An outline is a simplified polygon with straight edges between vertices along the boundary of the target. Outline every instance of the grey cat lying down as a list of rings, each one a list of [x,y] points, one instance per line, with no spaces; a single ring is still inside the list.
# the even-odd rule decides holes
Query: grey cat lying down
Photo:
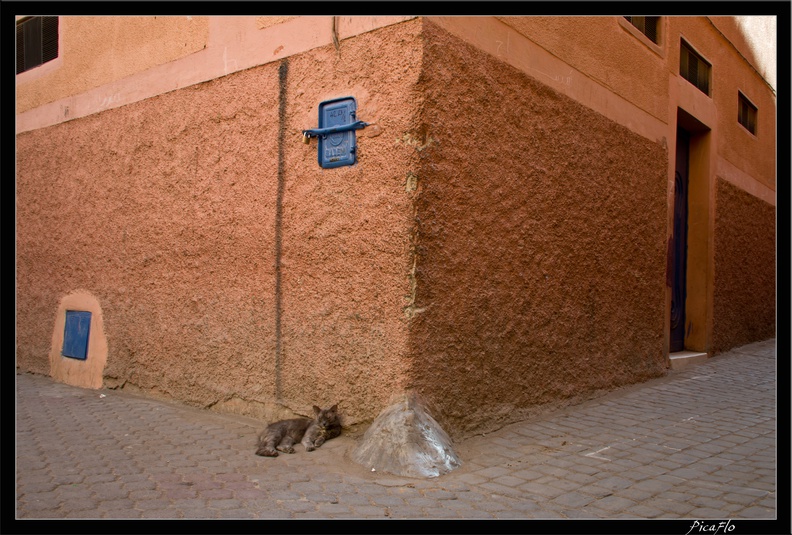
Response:
[[[286,453],[296,452],[292,446],[296,443],[301,442],[307,451],[312,451],[322,445],[325,441],[340,436],[342,427],[338,418],[337,404],[328,409],[320,409],[317,405],[313,406],[315,416],[313,420],[305,418],[288,419],[272,423],[259,435],[256,455],[274,457],[279,456],[278,451]]]

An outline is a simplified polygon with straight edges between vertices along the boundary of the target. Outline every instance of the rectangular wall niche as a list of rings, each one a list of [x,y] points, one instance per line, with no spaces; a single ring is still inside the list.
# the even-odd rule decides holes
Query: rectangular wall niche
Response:
[[[67,310],[66,314],[64,338],[63,342],[62,355],[66,357],[83,360],[87,358],[88,341],[89,337],[91,317],[91,312],[85,311],[75,311]]]

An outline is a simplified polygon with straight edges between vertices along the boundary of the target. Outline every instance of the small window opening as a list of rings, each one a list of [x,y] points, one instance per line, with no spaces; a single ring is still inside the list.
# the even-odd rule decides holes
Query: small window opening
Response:
[[[741,92],[738,92],[738,122],[751,133],[755,135],[756,133],[757,119],[757,107],[752,104]]]
[[[659,37],[658,26],[660,17],[656,16],[624,16],[624,18],[650,39],[654,43],[659,44]]]
[[[16,23],[16,74],[27,71],[52,60],[58,58],[58,16],[36,16],[25,18]]]
[[[680,49],[680,75],[691,83],[704,93],[709,96],[710,92],[710,77],[711,65],[699,55],[683,40]]]

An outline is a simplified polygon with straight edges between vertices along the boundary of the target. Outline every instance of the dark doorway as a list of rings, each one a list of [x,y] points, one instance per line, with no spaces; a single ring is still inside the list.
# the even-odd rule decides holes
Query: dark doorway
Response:
[[[679,127],[677,131],[674,196],[672,282],[672,293],[670,327],[670,352],[677,352],[685,349],[685,313],[687,257],[688,219],[689,160],[690,134]]]

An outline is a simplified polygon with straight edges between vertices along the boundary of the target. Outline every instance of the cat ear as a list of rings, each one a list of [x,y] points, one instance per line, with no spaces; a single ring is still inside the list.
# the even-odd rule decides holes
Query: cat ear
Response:
[[[313,409],[314,413],[318,415],[321,411],[321,410],[318,406],[314,405],[313,404]]]
[[[333,405],[330,409],[330,411],[335,412],[337,411],[337,404]]]

